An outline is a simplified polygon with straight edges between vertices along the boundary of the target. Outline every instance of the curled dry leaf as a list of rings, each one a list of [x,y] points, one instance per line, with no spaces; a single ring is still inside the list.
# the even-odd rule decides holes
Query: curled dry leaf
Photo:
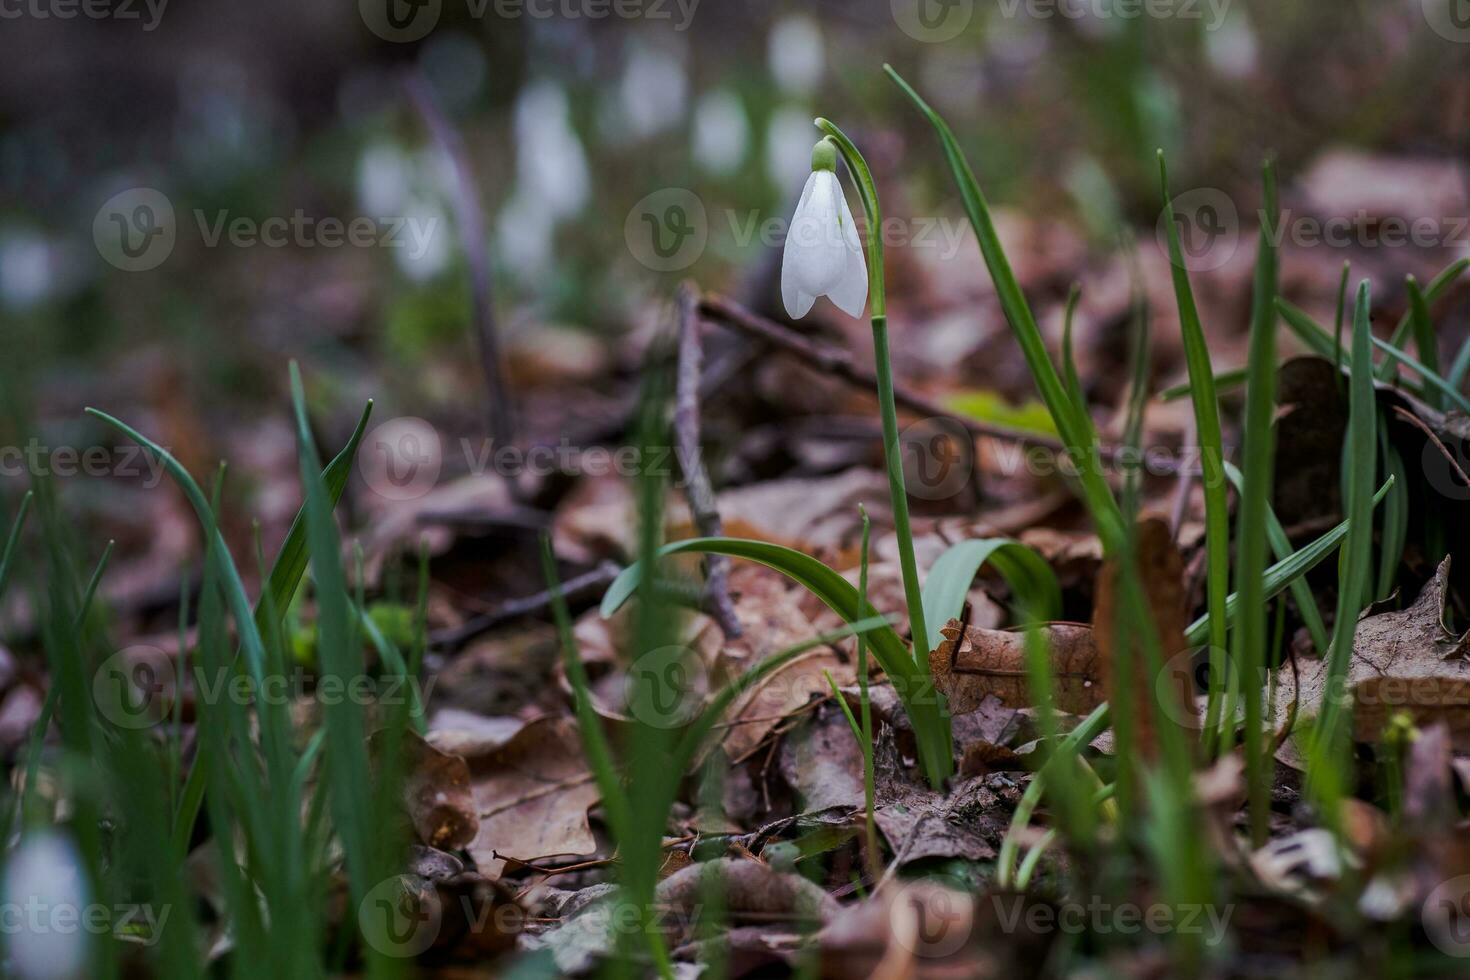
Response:
[[[1278,671],[1278,703],[1284,707],[1299,697],[1299,722],[1317,714],[1326,697],[1341,697],[1352,707],[1354,739],[1364,742],[1377,741],[1393,714],[1406,711],[1419,726],[1444,723],[1456,751],[1470,751],[1470,661],[1467,656],[1469,634],[1456,636],[1446,628],[1443,617],[1451,559],[1446,557],[1410,608],[1367,616],[1358,622],[1343,690],[1327,691],[1327,661],[1299,661],[1297,674],[1285,667]]]
[[[478,832],[467,848],[483,874],[494,881],[503,873],[508,859],[525,863],[557,855],[587,855],[597,846],[588,822],[587,811],[599,798],[599,792],[584,759],[575,722],[568,718],[548,716],[529,722],[503,743],[488,741],[463,748],[480,822]]]
[[[1022,633],[965,626],[953,619],[942,630],[944,641],[930,655],[930,666],[937,688],[948,698],[950,710],[957,715],[975,711],[992,695],[1010,708],[1026,708],[1033,704],[1027,680],[1025,657],[1026,638]],[[1057,687],[1057,708],[1062,711],[1084,715],[1105,699],[1102,664],[1090,626],[1056,622],[1040,629],[1047,643]]]

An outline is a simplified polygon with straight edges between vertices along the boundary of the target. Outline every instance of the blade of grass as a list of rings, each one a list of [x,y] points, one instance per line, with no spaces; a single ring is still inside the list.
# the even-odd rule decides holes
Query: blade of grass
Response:
[[[1289,586],[1291,582],[1310,571],[1328,557],[1347,536],[1352,522],[1347,519],[1296,551],[1288,558],[1269,567],[1263,577],[1264,599],[1273,598]],[[1209,614],[1205,613],[1186,629],[1186,642],[1199,645],[1208,636]],[[1227,600],[1226,609],[1227,619],[1234,620],[1240,599],[1238,593],[1232,593]],[[1381,486],[1373,497],[1374,504],[1381,503],[1395,483],[1391,478]]]
[[[1439,374],[1438,346],[1429,312],[1427,301],[1414,276],[1410,275],[1406,277],[1406,290],[1410,299],[1410,322],[1420,362],[1430,371]],[[1442,390],[1426,390],[1426,399],[1432,407],[1442,408]]]
[[[3,596],[18,541],[28,515],[34,493],[28,490],[23,496],[17,510],[16,516],[11,525],[3,551],[0,555],[0,596]]]
[[[1212,374],[1212,385],[1218,397],[1220,391],[1233,389],[1245,385],[1247,370],[1241,367]],[[1170,402],[1185,397],[1192,397],[1193,387],[1192,382],[1185,382],[1166,389],[1159,393],[1158,398],[1161,402]]]
[[[1378,417],[1371,360],[1370,287],[1366,279],[1359,286],[1355,303],[1346,460],[1350,464],[1346,505],[1350,525],[1341,563],[1336,616],[1328,657],[1326,689],[1331,692],[1340,690],[1348,669],[1358,617],[1368,579],[1372,545],[1371,502],[1372,479],[1376,469],[1376,426]],[[1324,804],[1328,820],[1335,822],[1343,775],[1338,768],[1347,763],[1342,754],[1339,698],[1327,697],[1324,701],[1311,752],[1308,779]]]
[[[1470,259],[1462,258],[1452,263],[1432,279],[1423,294],[1427,305],[1436,302],[1445,295],[1470,265]],[[1391,335],[1389,343],[1394,348],[1401,349],[1405,347],[1413,329],[1412,320],[1414,313],[1412,308],[1402,316]],[[1387,364],[1380,364],[1376,378],[1382,381],[1391,378],[1393,369]],[[1420,348],[1421,358],[1425,349]]]
[[[1161,192],[1168,210],[1167,227],[1172,276],[1184,345],[1201,460],[1201,481],[1205,505],[1207,611],[1212,615],[1208,640],[1210,679],[1204,732],[1210,739],[1218,729],[1222,695],[1226,683],[1224,659],[1227,647],[1227,625],[1224,611],[1229,592],[1229,517],[1222,430],[1216,388],[1207,345],[1184,259],[1172,199],[1169,194],[1164,156],[1161,150],[1158,155]],[[1285,559],[1290,548],[1277,556]]]
[[[1317,650],[1324,653],[1328,648],[1329,636],[1309,584],[1299,576],[1290,581],[1288,587],[1298,607],[1299,612]],[[1268,540],[1277,561],[1283,561],[1292,556],[1293,551],[1289,538],[1270,506],[1266,510],[1266,524]],[[1243,477],[1239,469],[1226,461],[1225,471],[1229,480],[1239,494],[1243,486]]]
[[[1245,713],[1245,745],[1251,836],[1256,847],[1264,845],[1268,830],[1269,802],[1269,773],[1264,749],[1262,676],[1265,666],[1266,627],[1263,579],[1267,551],[1266,514],[1273,483],[1276,362],[1275,326],[1278,265],[1273,230],[1279,219],[1274,168],[1268,160],[1263,169],[1263,217],[1258,249],[1253,293],[1244,432],[1244,478],[1236,532],[1236,591],[1242,598],[1231,650],[1241,673]]]
[[[305,496],[306,548],[315,587],[319,667],[321,679],[335,678],[350,692],[355,679],[365,675],[362,650],[354,635],[347,582],[332,503],[322,475],[306,412],[304,388],[297,363],[290,364],[291,393],[295,419],[300,476]],[[334,698],[324,703],[327,763],[327,787],[336,828],[345,855],[354,908],[381,878],[377,873],[373,810],[374,795],[366,746],[364,707],[349,698]],[[370,945],[364,950],[371,976],[389,973],[389,960]]]
[[[963,153],[947,124],[891,66],[885,64],[884,70],[927,119],[939,138],[944,157],[949,165],[1010,328],[1020,346],[1041,398],[1050,412],[1066,448],[1076,462],[1082,494],[1106,548],[1121,541],[1123,516],[1102,474],[1089,419],[1082,417],[1077,411],[1046,350],[1046,345],[997,235],[986,200]]]

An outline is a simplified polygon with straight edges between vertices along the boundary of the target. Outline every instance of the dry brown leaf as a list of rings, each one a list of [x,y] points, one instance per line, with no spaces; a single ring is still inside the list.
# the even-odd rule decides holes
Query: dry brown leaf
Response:
[[[1456,636],[1445,627],[1443,616],[1450,565],[1447,556],[1410,608],[1368,616],[1358,622],[1344,688],[1337,696],[1351,701],[1354,739],[1364,742],[1377,741],[1393,714],[1406,711],[1420,727],[1444,722],[1456,751],[1470,751],[1470,661],[1467,657],[1469,634]],[[1283,711],[1300,694],[1299,722],[1316,715],[1327,695],[1327,661],[1298,661],[1296,674],[1289,666],[1278,670],[1278,703]]]
[[[1033,702],[1027,681],[1025,658],[1025,636],[1018,632],[967,627],[953,619],[942,630],[944,641],[930,654],[930,667],[938,689],[947,697],[950,709],[955,715],[975,711],[992,695],[1011,708],[1030,707]],[[1093,628],[1082,624],[1056,623],[1040,628],[1049,648],[1057,689],[1057,709],[1074,714],[1086,714],[1105,698],[1101,661],[1093,640]]]
[[[404,731],[401,751],[404,779],[402,790],[404,805],[419,841],[432,847],[451,850],[463,847],[476,837],[480,821],[470,784],[469,770],[463,757],[437,748],[412,731]],[[372,735],[371,748],[379,757],[387,744],[388,734],[383,730]]]
[[[1135,543],[1139,581],[1155,627],[1161,665],[1188,648],[1184,637],[1187,621],[1186,587],[1183,562],[1166,521],[1156,517],[1143,517],[1137,524]],[[1157,758],[1161,737],[1169,737],[1173,719],[1186,717],[1186,706],[1175,685],[1156,683],[1142,643],[1130,640],[1130,688],[1136,724],[1137,748],[1145,758]],[[1109,700],[1116,703],[1118,678],[1113,666],[1120,658],[1116,647],[1119,637],[1120,568],[1116,560],[1105,561],[1099,577],[1094,610],[1094,641],[1099,654],[1098,670],[1102,672]],[[1156,705],[1156,697],[1173,699],[1171,704]]]
[[[996,856],[996,846],[1007,829],[1014,800],[1005,801],[991,788],[991,777],[972,777],[956,780],[947,792],[939,792],[913,780],[902,764],[892,737],[881,737],[875,751],[877,805],[874,819],[896,854],[895,861],[900,865],[928,858],[960,858],[979,861]]]
[[[467,848],[483,874],[493,880],[502,875],[508,859],[525,863],[560,855],[587,855],[597,846],[588,822],[587,811],[600,797],[592,774],[585,763],[576,725],[570,718],[546,716],[528,723],[502,744],[487,743],[465,753],[480,821],[479,832]]]

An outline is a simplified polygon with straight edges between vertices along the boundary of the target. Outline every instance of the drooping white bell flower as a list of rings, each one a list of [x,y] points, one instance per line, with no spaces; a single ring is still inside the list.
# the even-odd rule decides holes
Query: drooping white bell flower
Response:
[[[788,315],[799,319],[810,310],[817,297],[825,295],[839,308],[855,318],[862,314],[868,294],[867,268],[854,221],[835,171],[836,149],[829,140],[823,139],[812,150],[812,171],[805,184],[785,241],[782,269],[782,299]]]
[[[51,829],[27,834],[6,862],[0,887],[6,907],[18,911],[15,921],[5,925],[10,974],[26,980],[72,980],[82,975],[88,959],[90,931],[78,927],[88,912],[89,893],[79,854],[70,839]]]

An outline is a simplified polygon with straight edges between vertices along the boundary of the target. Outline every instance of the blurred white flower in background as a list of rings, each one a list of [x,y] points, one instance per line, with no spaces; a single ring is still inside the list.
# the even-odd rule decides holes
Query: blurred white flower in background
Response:
[[[391,250],[398,268],[411,280],[422,283],[436,278],[447,270],[451,262],[457,242],[454,228],[445,210],[438,202],[422,196],[416,195],[409,198],[400,216],[403,220],[402,230],[393,236],[394,246]]]
[[[793,192],[797,184],[809,170],[811,143],[813,131],[813,116],[806,108],[788,105],[778,108],[771,117],[767,125],[765,151],[765,162],[767,173],[772,183],[784,193]]]
[[[399,211],[412,191],[412,165],[407,153],[398,146],[387,143],[377,143],[366,148],[359,157],[356,178],[358,205],[363,212],[372,216],[385,216]]]
[[[749,121],[743,104],[737,95],[725,88],[707,92],[697,103],[694,116],[693,153],[696,162],[709,173],[724,176],[734,172],[745,159],[749,141]]]
[[[640,41],[633,44],[620,86],[621,114],[634,137],[641,138],[651,136],[670,128],[682,120],[686,107],[688,83],[682,52],[669,45],[655,45]]]
[[[1205,32],[1206,54],[1209,61],[1218,74],[1224,77],[1237,80],[1247,78],[1255,72],[1258,58],[1258,45],[1255,33],[1246,14],[1237,8],[1228,10],[1221,25],[1217,29]]]
[[[514,135],[517,157],[517,193],[526,195],[550,211],[553,220],[571,217],[581,210],[588,200],[590,185],[588,165],[582,144],[571,123],[569,105],[565,91],[554,82],[543,80],[528,84],[517,96],[514,113]]]
[[[808,15],[790,15],[783,18],[775,24],[768,38],[768,64],[773,78],[782,89],[794,95],[805,95],[814,90],[824,71],[825,61],[822,34],[816,21]]]
[[[496,253],[501,261],[522,278],[533,284],[544,280],[551,269],[554,258],[554,237],[555,223],[549,211],[523,193],[515,193],[503,208],[497,224]]]
[[[89,958],[89,933],[81,927],[90,899],[79,855],[69,838],[49,829],[27,834],[7,860],[0,889],[7,907],[17,910],[16,918],[6,922],[6,952],[10,975],[25,980],[69,980],[82,976]],[[64,930],[60,922],[69,924]]]
[[[62,289],[62,257],[56,244],[41,234],[26,228],[0,229],[0,307],[15,311],[28,309],[52,297]]]

